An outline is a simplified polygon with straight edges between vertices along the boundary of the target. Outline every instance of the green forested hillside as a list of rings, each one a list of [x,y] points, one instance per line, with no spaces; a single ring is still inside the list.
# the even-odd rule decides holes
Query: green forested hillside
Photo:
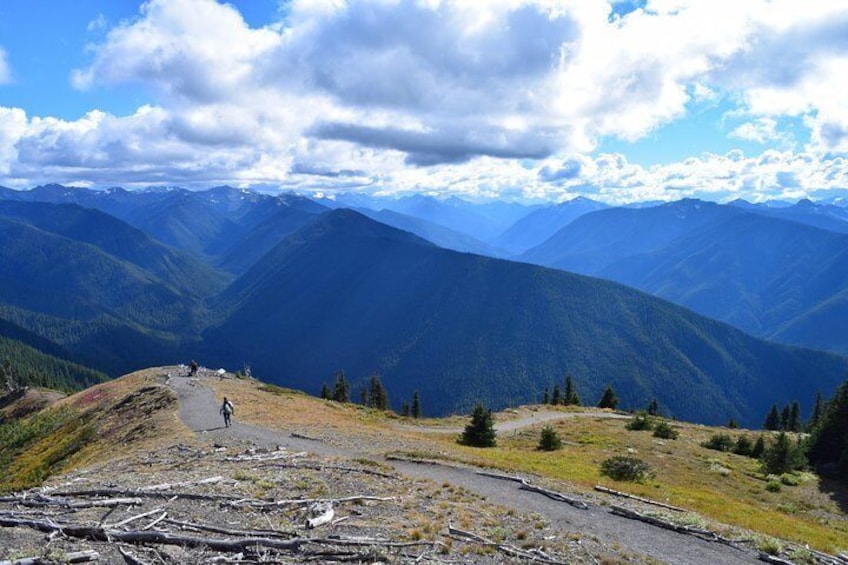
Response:
[[[82,389],[107,380],[107,375],[98,371],[45,353],[16,340],[0,336],[0,374],[3,380],[10,378],[19,386],[34,386],[45,387],[68,392]]]
[[[832,390],[848,369],[848,360],[837,356],[773,345],[640,292],[616,284],[533,266],[447,251],[344,209],[327,215],[277,247],[225,292],[220,307],[232,311],[226,322],[206,334],[210,357],[224,364],[250,362],[256,373],[289,385],[316,391],[338,368],[356,383],[377,372],[394,399],[410,398],[417,389],[431,414],[466,410],[478,400],[494,407],[540,400],[543,389],[569,374],[574,376],[581,397],[593,403],[609,383],[615,387],[625,407],[638,408],[657,397],[664,411],[695,421],[718,423],[732,419],[756,426],[771,403],[793,399],[808,400],[810,389]]]

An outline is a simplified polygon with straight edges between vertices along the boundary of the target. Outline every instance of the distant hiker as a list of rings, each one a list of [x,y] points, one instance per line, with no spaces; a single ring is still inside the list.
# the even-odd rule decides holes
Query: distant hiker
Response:
[[[229,427],[231,424],[231,417],[234,412],[234,407],[232,403],[225,397],[224,398],[223,403],[219,412],[223,415],[225,423],[225,427]]]
[[[198,363],[194,360],[193,359],[190,363],[189,368],[190,370],[188,375],[192,377],[196,375],[198,370]]]

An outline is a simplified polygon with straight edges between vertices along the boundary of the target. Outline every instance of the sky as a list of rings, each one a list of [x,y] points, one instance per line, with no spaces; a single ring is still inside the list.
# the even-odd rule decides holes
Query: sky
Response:
[[[377,195],[420,193],[478,199],[556,202],[582,196],[613,203],[696,198],[718,201],[845,197],[848,179],[848,0],[256,0],[221,2],[213,0],[0,0],[0,185],[20,189],[51,183],[100,188],[163,185],[201,189],[219,185],[322,194],[356,190]]]

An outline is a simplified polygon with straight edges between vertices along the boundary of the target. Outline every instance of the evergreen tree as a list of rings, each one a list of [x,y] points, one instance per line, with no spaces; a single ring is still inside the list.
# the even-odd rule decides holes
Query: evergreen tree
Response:
[[[543,451],[554,451],[560,449],[562,445],[561,439],[555,430],[550,425],[546,425],[542,430],[540,436],[540,440],[537,449]]]
[[[542,404],[545,405],[550,404],[550,394],[547,387],[546,386],[543,393]]]
[[[656,399],[652,399],[648,405],[647,409],[647,413],[652,416],[657,416],[658,414],[658,404]]]
[[[751,458],[760,459],[763,455],[765,451],[765,443],[764,439],[762,435],[760,435],[755,442],[750,454]]]
[[[773,431],[780,429],[780,415],[776,405],[773,405],[770,410],[766,418],[764,425],[764,429]]]
[[[816,399],[812,415],[809,423],[808,424],[808,428],[811,429],[815,428],[820,421],[823,413],[824,407],[821,392],[817,392]]]
[[[607,408],[614,409],[618,408],[619,400],[616,394],[611,385],[607,387],[598,403],[598,407],[603,408]]]
[[[808,457],[811,464],[824,471],[848,482],[848,380],[837,389],[833,398],[824,404],[819,422],[812,430],[808,442]]]
[[[360,390],[360,404],[364,406],[368,406],[368,394],[367,390],[365,386],[362,386]]]
[[[350,388],[343,371],[338,371],[335,375],[335,380],[332,399],[338,402],[346,403],[350,402]]]
[[[370,391],[369,406],[384,411],[389,409],[389,402],[387,393],[378,375],[373,375],[370,380]]]
[[[322,386],[320,396],[323,399],[328,400],[332,400],[332,396],[330,392],[330,390],[326,383],[323,383]]]
[[[785,431],[781,431],[773,445],[767,448],[763,454],[763,471],[769,474],[782,474],[794,471],[803,467],[803,455],[798,446],[793,445]]]
[[[561,392],[559,385],[555,383],[553,390],[553,394],[551,400],[551,404],[558,405],[562,403],[562,399]]]
[[[422,410],[421,406],[420,397],[418,391],[414,391],[413,396],[411,409],[411,413],[412,417],[417,419],[422,417]]]
[[[796,400],[791,406],[788,427],[788,431],[795,432],[801,432],[801,424],[800,405]]]
[[[402,404],[401,411],[401,416],[404,417],[409,417],[410,415],[410,406],[405,400]]]
[[[728,423],[727,427],[731,429],[736,429],[739,427],[738,423],[735,419],[731,418]]]
[[[785,405],[781,411],[780,420],[780,430],[785,431],[789,430],[790,423],[791,413],[789,405]]]
[[[567,375],[565,383],[565,393],[564,402],[566,405],[577,406],[581,406],[581,401],[574,385],[571,375]]]
[[[496,447],[496,435],[492,416],[490,411],[486,409],[483,405],[478,403],[472,411],[471,420],[464,430],[460,442],[465,445],[476,447]]]

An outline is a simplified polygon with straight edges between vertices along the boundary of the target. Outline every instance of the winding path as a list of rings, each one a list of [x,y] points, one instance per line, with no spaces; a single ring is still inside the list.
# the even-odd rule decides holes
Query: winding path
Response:
[[[485,496],[487,501],[523,512],[536,512],[546,517],[554,528],[596,537],[608,544],[616,544],[630,553],[646,556],[661,562],[685,565],[760,563],[753,551],[740,549],[663,529],[612,514],[604,506],[590,505],[588,510],[582,510],[529,491],[520,490],[516,483],[478,474],[471,469],[435,464],[422,464],[399,461],[385,461],[400,473],[409,477],[430,479],[440,483],[448,482]],[[196,379],[176,377],[169,381],[180,399],[179,416],[185,425],[195,432],[204,433],[213,440],[224,443],[235,438],[254,442],[259,445],[268,447],[281,446],[291,449],[329,456],[354,457],[363,455],[315,441],[297,438],[281,432],[235,421],[230,428],[224,428],[213,391]],[[526,422],[526,426],[543,420],[537,418]]]

